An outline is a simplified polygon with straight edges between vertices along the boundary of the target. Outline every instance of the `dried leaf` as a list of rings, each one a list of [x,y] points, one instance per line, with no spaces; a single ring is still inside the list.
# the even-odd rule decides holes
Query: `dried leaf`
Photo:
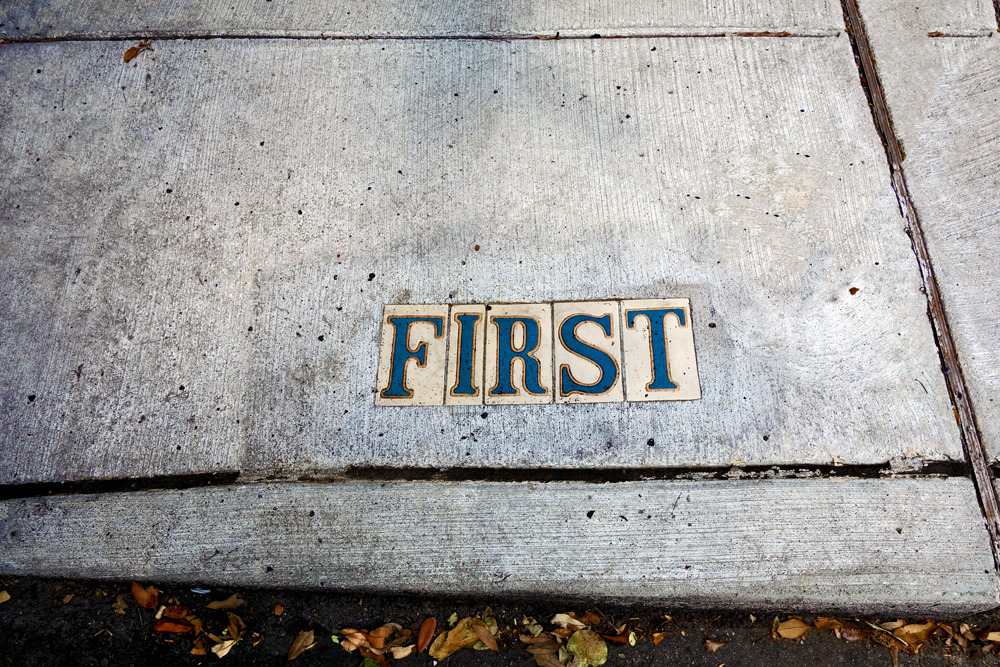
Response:
[[[225,600],[212,602],[205,606],[209,609],[233,609],[238,607],[244,603],[244,600],[240,599],[237,594],[234,594]]]
[[[778,624],[777,628],[777,632],[783,639],[798,639],[805,635],[811,628],[811,626],[796,618],[791,618]]]
[[[449,627],[454,627],[458,620],[457,612],[453,612],[453,613],[448,619]]]
[[[190,615],[190,610],[186,607],[179,605],[172,605],[165,608],[162,616],[167,618],[180,619],[184,619]]]
[[[664,632],[655,632],[652,634],[652,638],[654,646],[658,646],[662,642],[666,635]]]
[[[622,632],[621,634],[615,635],[600,635],[606,640],[614,643],[621,644],[625,644],[629,642],[630,633]]]
[[[473,624],[473,630],[486,647],[495,652],[499,653],[499,648],[496,640],[492,632],[488,629],[484,623],[481,622]]]
[[[899,618],[895,621],[878,624],[883,629],[892,632],[899,628],[904,626],[907,623]]]
[[[73,594],[68,594],[70,595],[66,595],[63,599],[63,604],[67,604],[76,596]]]
[[[275,606],[274,611],[274,615],[279,616],[281,616],[284,610],[283,606],[279,604]]]
[[[301,631],[292,642],[287,655],[288,661],[292,660],[315,646],[314,633],[311,629],[310,631]]]
[[[551,619],[550,623],[559,627],[574,631],[582,629],[587,627],[587,625],[569,614],[557,614]]]
[[[840,631],[843,639],[849,642],[853,642],[863,639],[871,634],[868,629],[853,623],[848,622],[844,622],[843,627]]]
[[[227,612],[228,620],[229,621],[228,628],[230,636],[234,641],[239,641],[242,637],[246,629],[246,626],[243,620],[238,616],[232,613]]]
[[[229,639],[231,640],[226,640],[212,647],[211,651],[220,658],[225,657],[237,643],[236,640]]]
[[[712,653],[716,652],[725,645],[725,642],[715,641],[716,640],[707,639],[703,645],[707,652]]]
[[[456,626],[447,632],[438,636],[430,646],[429,654],[435,660],[439,661],[451,655],[460,649],[480,641],[479,637],[473,628],[474,623],[480,619],[465,617],[458,622]]]
[[[987,641],[996,642],[1000,642],[1000,631],[994,631],[988,633],[985,639]]]
[[[160,620],[153,627],[154,631],[168,633],[186,633],[193,630],[193,627],[184,622],[168,620]]]
[[[126,613],[127,605],[122,595],[118,594],[116,601],[112,606],[115,613],[124,615]]]
[[[371,631],[368,635],[368,640],[372,649],[384,649],[385,647],[386,639],[393,633],[393,629],[386,626],[382,626]]]
[[[391,654],[394,659],[399,659],[407,657],[416,653],[416,645],[412,644],[407,646],[395,646],[390,649]]]
[[[204,638],[200,638],[196,640],[190,652],[191,655],[202,656],[207,655],[207,651],[205,647],[205,642]]]
[[[895,637],[909,644],[918,644],[928,641],[939,626],[931,621],[923,624],[907,624],[895,629],[893,633]]]
[[[601,621],[600,617],[595,613],[591,611],[587,611],[580,620],[583,624],[587,626],[591,626],[598,625]],[[622,632],[620,629],[618,633]]]
[[[152,586],[145,588],[137,582],[133,581],[131,585],[131,591],[133,596],[141,607],[148,609],[152,609],[157,606],[159,599],[159,590]]]
[[[582,629],[575,632],[570,638],[566,646],[566,650],[575,657],[574,663],[575,667],[585,667],[602,665],[606,662],[608,654],[607,644],[598,634],[588,629]]]
[[[818,629],[825,630],[843,628],[843,623],[835,619],[824,617],[818,617],[814,625]]]
[[[8,601],[12,598],[11,597],[7,590],[4,590],[0,591],[0,603],[3,603]]]
[[[416,645],[417,649],[417,653],[422,653],[429,645],[436,629],[437,623],[436,618],[430,617],[423,621],[420,628]]]
[[[140,53],[145,50],[153,51],[153,48],[147,42],[141,41],[135,46],[129,48],[125,53],[123,57],[124,62],[127,63],[133,59]]]

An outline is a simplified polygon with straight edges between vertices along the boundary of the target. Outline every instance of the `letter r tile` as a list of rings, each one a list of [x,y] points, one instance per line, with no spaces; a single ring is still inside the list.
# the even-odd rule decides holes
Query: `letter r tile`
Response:
[[[618,303],[614,301],[595,302],[558,302],[553,305],[555,381],[555,402],[560,403],[581,403],[620,402],[624,401],[623,388]]]
[[[626,399],[632,401],[696,400],[701,397],[696,360],[690,302],[687,298],[621,301],[622,345],[625,369]]]
[[[486,306],[481,304],[473,305],[451,305],[449,327],[448,372],[445,390],[445,405],[481,405],[484,401],[484,370],[486,319]]]
[[[377,406],[415,406],[442,405],[444,401],[448,315],[448,305],[386,305],[383,312],[381,344],[375,400]]]
[[[485,372],[486,404],[528,404],[551,403],[553,394],[552,361],[552,312],[550,304],[492,304],[486,307],[486,349]]]

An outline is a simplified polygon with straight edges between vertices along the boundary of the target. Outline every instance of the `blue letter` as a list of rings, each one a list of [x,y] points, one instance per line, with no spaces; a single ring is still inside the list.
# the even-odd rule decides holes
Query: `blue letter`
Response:
[[[560,367],[560,394],[564,396],[574,393],[597,395],[607,392],[617,382],[618,368],[614,359],[604,351],[581,341],[576,337],[576,328],[581,324],[587,322],[597,323],[604,332],[606,337],[611,337],[611,314],[606,314],[599,318],[589,315],[577,314],[569,317],[561,324],[559,332],[560,341],[567,350],[594,363],[602,371],[599,379],[593,384],[580,384],[572,377],[568,365],[564,364]]]
[[[426,322],[434,325],[436,339],[443,336],[443,317],[437,316],[413,317],[394,317],[388,317],[387,322],[393,325],[394,329],[393,347],[388,386],[379,393],[384,398],[411,398],[414,394],[405,386],[406,363],[411,359],[416,359],[418,366],[422,367],[426,366],[426,342],[422,342],[414,349],[410,349],[408,342],[408,337],[411,324],[415,322]]]
[[[532,354],[539,346],[540,330],[539,323],[533,317],[493,316],[491,320],[497,327],[498,332],[497,369],[497,384],[490,391],[491,395],[516,395],[520,392],[512,386],[512,365],[516,359],[521,359],[524,366],[524,382],[526,391],[532,394],[545,394],[547,390],[540,385],[540,363]],[[513,344],[513,327],[514,323],[520,323],[524,330],[524,345],[515,351]]]
[[[451,389],[451,395],[474,396],[479,392],[473,384],[473,372],[478,323],[481,316],[477,313],[462,313],[455,315],[454,319],[459,326],[459,348],[456,356],[457,360],[457,373],[455,385]]]
[[[666,308],[662,309],[634,310],[626,311],[626,328],[634,328],[634,321],[636,316],[645,316],[650,324],[650,349],[652,369],[652,381],[646,385],[646,390],[672,390],[677,389],[677,385],[670,379],[666,340],[664,329],[665,319],[668,314],[675,314],[680,326],[685,326],[685,316],[683,308]]]

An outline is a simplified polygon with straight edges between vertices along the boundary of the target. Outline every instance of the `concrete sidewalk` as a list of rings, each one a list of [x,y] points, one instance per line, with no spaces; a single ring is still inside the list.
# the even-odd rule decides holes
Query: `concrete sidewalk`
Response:
[[[996,559],[1000,515],[991,470],[1000,454],[1000,233],[997,197],[997,14],[982,0],[923,6],[885,0],[832,2],[586,4],[299,3],[176,5],[48,1],[0,9],[0,286],[0,573],[444,593],[539,593],[719,606],[966,613],[1000,606]]]

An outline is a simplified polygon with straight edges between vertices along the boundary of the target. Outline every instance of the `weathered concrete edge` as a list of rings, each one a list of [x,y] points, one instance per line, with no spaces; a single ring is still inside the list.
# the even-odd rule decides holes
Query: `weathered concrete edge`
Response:
[[[21,499],[0,503],[0,570],[1,574],[261,586],[277,586],[423,594],[520,595],[659,601],[677,606],[946,615],[968,614],[998,607],[1000,587],[972,483],[966,478],[878,480],[669,481],[608,484],[554,483],[414,483],[262,484],[169,491]]]
[[[67,31],[50,34],[42,32],[23,35],[10,33],[0,28],[0,43],[16,44],[23,43],[74,41],[195,40],[211,39],[394,40],[443,40],[452,39],[469,40],[592,39],[669,38],[680,37],[703,38],[741,37],[802,38],[828,38],[841,36],[843,30],[835,27],[819,29],[802,29],[795,27],[771,28],[751,25],[711,26],[660,26],[640,27],[596,25],[588,28],[549,29],[545,28],[479,31],[469,30],[416,30],[402,31],[374,30],[365,32],[345,30],[281,29],[193,30],[184,28],[172,29],[135,29]]]
[[[903,166],[904,156],[901,142],[894,129],[883,86],[866,28],[857,0],[842,0],[846,24],[861,76],[861,82],[870,103],[874,123],[883,143],[890,172],[890,180],[897,197],[900,212],[905,220],[924,286],[928,304],[928,315],[942,362],[942,371],[953,406],[967,460],[971,468],[978,499],[991,539],[995,561],[1000,568],[1000,502],[988,461],[988,453],[983,443],[958,353],[948,320],[938,282],[931,260],[929,248],[907,182]]]

